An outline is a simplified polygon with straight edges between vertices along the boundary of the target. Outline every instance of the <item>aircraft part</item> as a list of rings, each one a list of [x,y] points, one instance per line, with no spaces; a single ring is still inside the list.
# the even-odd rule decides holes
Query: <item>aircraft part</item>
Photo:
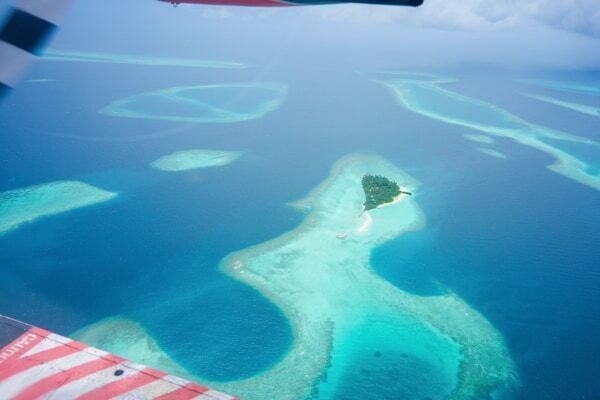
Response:
[[[160,399],[178,400],[183,399],[208,400],[238,400],[233,397],[186,380],[133,362],[73,340],[27,324],[0,315],[0,399],[24,400],[33,399],[76,399],[86,400],[116,398],[125,398],[133,400]]]

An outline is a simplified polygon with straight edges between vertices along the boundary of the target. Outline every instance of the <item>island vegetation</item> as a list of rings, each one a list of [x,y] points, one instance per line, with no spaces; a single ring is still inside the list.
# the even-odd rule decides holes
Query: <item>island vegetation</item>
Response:
[[[402,191],[397,183],[389,179],[382,176],[370,175],[365,175],[362,179],[362,185],[365,193],[366,199],[364,203],[365,211],[368,210],[374,209],[383,204],[393,202],[398,195],[403,194],[412,194],[409,192]]]

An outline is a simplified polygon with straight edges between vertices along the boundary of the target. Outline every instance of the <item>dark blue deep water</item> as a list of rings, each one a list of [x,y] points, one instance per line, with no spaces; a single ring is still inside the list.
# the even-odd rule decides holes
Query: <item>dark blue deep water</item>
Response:
[[[113,201],[47,218],[0,236],[0,313],[67,334],[107,316],[121,315],[141,323],[177,361],[194,373],[210,379],[226,380],[249,376],[268,367],[282,356],[292,341],[291,329],[280,311],[255,291],[218,272],[219,261],[230,252],[266,241],[297,226],[303,217],[284,204],[303,196],[327,176],[336,159],[351,152],[380,153],[423,183],[415,197],[427,216],[427,228],[401,237],[377,249],[371,257],[377,272],[403,289],[426,296],[452,289],[488,318],[503,335],[520,372],[522,384],[514,399],[600,399],[600,245],[599,241],[600,199],[597,191],[549,171],[550,156],[501,138],[494,146],[509,157],[503,161],[474,151],[480,144],[465,140],[462,134],[478,132],[428,119],[399,107],[387,91],[354,72],[367,66],[358,59],[300,64],[294,59],[264,68],[256,59],[257,68],[230,70],[81,63],[39,62],[29,77],[54,79],[43,83],[24,83],[0,108],[0,191],[58,180],[77,179],[121,194]],[[173,86],[242,82],[258,79],[289,84],[289,93],[280,109],[256,120],[230,124],[194,124],[111,117],[96,112],[118,98]],[[466,70],[440,71],[460,79],[451,89],[498,105],[533,123],[598,140],[599,120],[520,96],[521,87],[508,75],[499,77],[498,71]],[[193,147],[244,151],[244,156],[227,167],[170,174],[154,170],[147,165],[164,154]],[[559,71],[546,74],[558,79],[600,80],[600,73]],[[598,152],[585,155],[598,165]],[[381,61],[383,68],[393,64],[393,59]],[[591,105],[599,99],[586,97]]]

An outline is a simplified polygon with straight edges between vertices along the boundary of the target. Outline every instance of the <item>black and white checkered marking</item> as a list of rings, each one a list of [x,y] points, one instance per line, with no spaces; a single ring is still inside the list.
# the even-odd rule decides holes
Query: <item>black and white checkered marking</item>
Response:
[[[18,83],[33,57],[39,53],[57,27],[58,20],[70,0],[22,0],[15,6],[10,8],[7,16],[0,27],[0,97]]]

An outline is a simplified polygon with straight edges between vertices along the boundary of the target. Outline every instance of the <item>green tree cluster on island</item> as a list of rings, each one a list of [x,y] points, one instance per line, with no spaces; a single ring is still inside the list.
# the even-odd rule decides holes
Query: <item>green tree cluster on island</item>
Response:
[[[366,199],[364,203],[365,211],[376,208],[380,205],[391,202],[401,193],[400,187],[397,183],[382,176],[366,175],[362,179],[362,185],[365,193]]]

